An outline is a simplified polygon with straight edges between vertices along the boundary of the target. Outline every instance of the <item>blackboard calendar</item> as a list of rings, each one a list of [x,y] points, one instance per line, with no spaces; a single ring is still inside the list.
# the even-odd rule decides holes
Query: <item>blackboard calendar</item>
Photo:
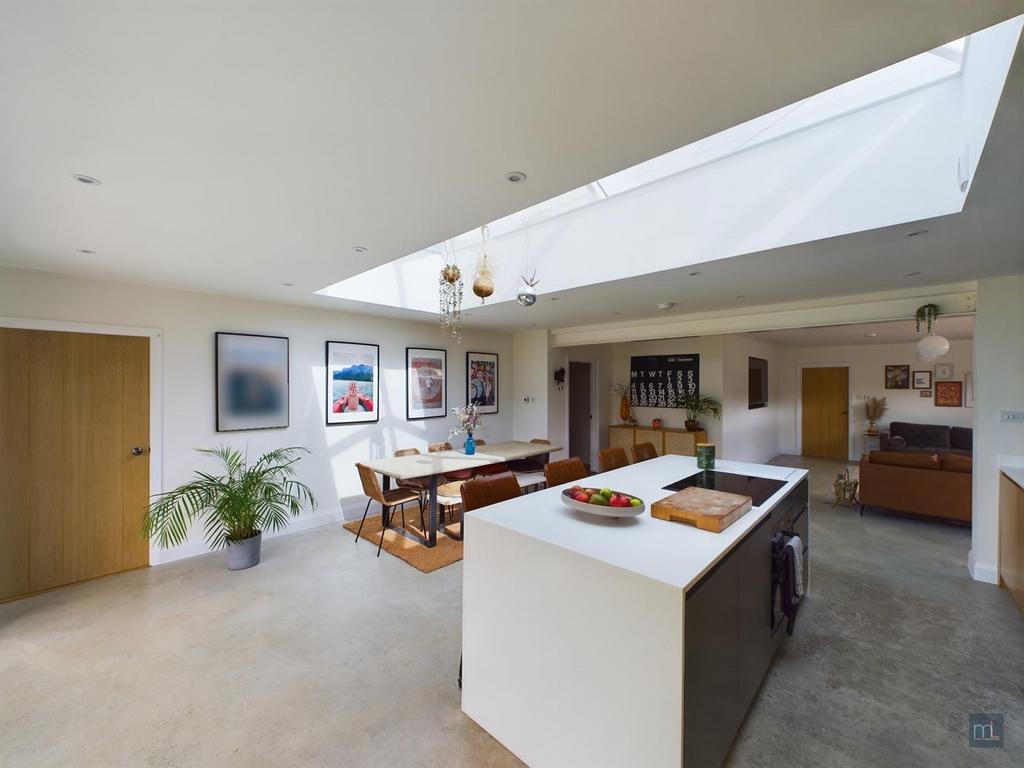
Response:
[[[680,396],[685,393],[699,394],[699,354],[691,355],[631,356],[630,373],[630,405],[637,407],[681,408]]]

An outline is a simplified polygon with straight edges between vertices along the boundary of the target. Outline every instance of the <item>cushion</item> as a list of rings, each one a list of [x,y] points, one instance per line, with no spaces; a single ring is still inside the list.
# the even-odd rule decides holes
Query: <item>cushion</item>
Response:
[[[953,453],[947,453],[942,455],[940,461],[941,469],[945,471],[968,473],[972,473],[973,467],[973,461],[971,457]]]
[[[906,439],[899,435],[889,437],[888,447],[892,449],[902,449],[907,447]]]
[[[891,422],[890,427],[890,436],[899,436],[905,439],[907,446],[916,447],[939,448],[949,448],[951,439],[951,427],[943,425],[919,424],[903,422]]]
[[[950,438],[950,448],[968,451],[972,451],[973,447],[973,429],[968,427],[952,427]]]
[[[937,470],[941,468],[938,454],[919,452],[905,452],[871,451],[869,458],[871,463],[876,464]]]

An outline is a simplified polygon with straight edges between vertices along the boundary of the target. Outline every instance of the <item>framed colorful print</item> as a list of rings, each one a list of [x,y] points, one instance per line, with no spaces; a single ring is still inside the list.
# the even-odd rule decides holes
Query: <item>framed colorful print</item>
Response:
[[[446,350],[426,348],[407,348],[406,370],[407,374],[407,420],[443,417],[447,416],[446,382]]]
[[[910,365],[885,365],[885,389],[910,389]]]
[[[374,422],[379,420],[379,345],[336,341],[326,341],[325,348],[326,401],[326,425],[331,426],[344,424]]]
[[[964,407],[970,408],[974,408],[974,379],[973,372],[966,372],[964,375]]]
[[[289,425],[289,339],[285,337],[225,332],[215,332],[215,419],[217,432],[285,428]]]
[[[935,406],[944,407],[962,407],[963,403],[962,381],[937,381],[934,388],[935,398],[934,402]]]
[[[478,406],[478,412],[484,414],[497,413],[499,408],[498,393],[498,355],[489,353],[466,352],[467,385],[467,404],[474,404]]]
[[[919,394],[920,394],[920,397],[925,398],[931,398],[932,396],[932,391],[930,390],[921,390]]]
[[[913,371],[912,376],[912,388],[917,389],[926,390],[931,388],[932,380],[932,371]]]
[[[952,379],[954,369],[953,364],[948,363],[934,365],[935,378],[938,380],[947,380]]]

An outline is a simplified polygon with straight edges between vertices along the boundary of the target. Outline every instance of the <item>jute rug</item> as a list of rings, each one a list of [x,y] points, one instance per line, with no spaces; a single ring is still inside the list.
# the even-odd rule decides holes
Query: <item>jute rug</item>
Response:
[[[463,543],[450,538],[438,531],[436,547],[429,548],[402,535],[396,528],[400,527],[401,515],[396,513],[392,519],[393,525],[384,535],[383,550],[425,573],[434,571],[462,560],[463,556]],[[381,541],[382,518],[379,516],[367,517],[360,538],[370,543],[375,549]],[[406,510],[406,529],[419,535],[424,535],[418,524],[418,512]],[[344,523],[344,528],[354,533],[359,529],[359,520]],[[459,534],[459,522],[445,526],[455,534]]]

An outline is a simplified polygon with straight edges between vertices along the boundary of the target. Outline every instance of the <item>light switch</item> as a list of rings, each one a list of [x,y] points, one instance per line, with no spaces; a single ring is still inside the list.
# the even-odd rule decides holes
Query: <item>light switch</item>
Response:
[[[1000,410],[1000,421],[1005,422],[1020,423],[1024,424],[1024,411],[1018,411]]]

